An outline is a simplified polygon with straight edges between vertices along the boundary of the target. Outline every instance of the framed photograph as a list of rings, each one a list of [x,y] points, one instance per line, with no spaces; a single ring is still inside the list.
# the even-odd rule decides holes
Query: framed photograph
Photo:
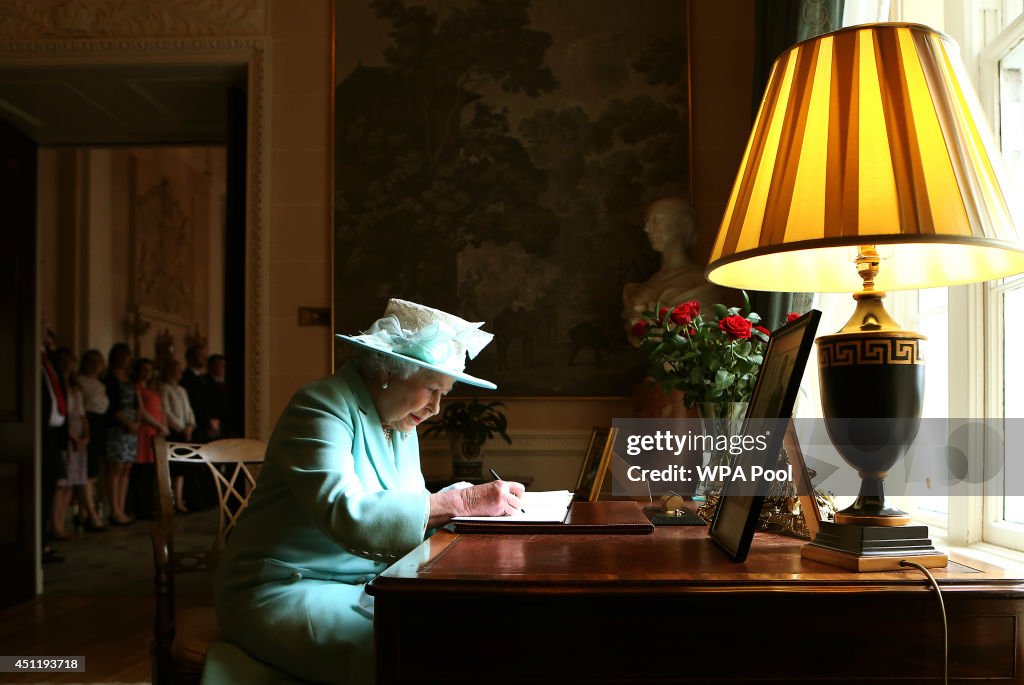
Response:
[[[793,468],[793,474],[796,481],[799,502],[812,542],[820,529],[821,515],[810,474],[806,465],[794,424],[790,420],[786,433],[784,444],[789,462]]]
[[[616,433],[617,429],[606,427],[594,427],[581,467],[574,493],[574,501],[597,501],[609,466]]]
[[[809,357],[820,316],[820,311],[813,310],[772,334],[746,414],[744,432],[750,431],[751,420],[766,419],[790,420],[806,364]],[[765,496],[763,488],[754,482],[726,480],[709,532],[713,540],[736,561],[743,561],[747,556]],[[773,465],[785,438],[786,431],[773,430],[768,438],[766,450],[746,452],[738,456],[735,466],[742,466],[748,474],[755,464],[767,469]]]
[[[484,323],[495,339],[472,363],[473,374],[495,381],[503,397],[625,397],[644,374],[646,358],[630,344],[622,312],[624,285],[648,280],[661,261],[644,231],[645,211],[652,201],[667,197],[691,198],[688,22],[689,0],[531,0],[527,2],[336,0],[335,105],[334,327],[347,335],[365,328],[381,315],[390,296],[408,299]],[[335,347],[336,366],[345,362],[353,348],[340,342]],[[452,396],[475,392],[459,384]],[[693,263],[703,263],[705,255],[691,255]]]

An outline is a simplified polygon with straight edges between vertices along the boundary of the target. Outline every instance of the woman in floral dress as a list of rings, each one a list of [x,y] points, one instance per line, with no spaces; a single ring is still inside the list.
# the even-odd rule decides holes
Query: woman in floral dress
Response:
[[[110,350],[106,383],[109,401],[106,451],[108,464],[108,488],[111,505],[110,524],[119,526],[128,525],[134,521],[125,512],[130,472],[136,456],[140,423],[138,419],[138,395],[130,377],[132,358],[130,349],[126,343],[116,343]]]

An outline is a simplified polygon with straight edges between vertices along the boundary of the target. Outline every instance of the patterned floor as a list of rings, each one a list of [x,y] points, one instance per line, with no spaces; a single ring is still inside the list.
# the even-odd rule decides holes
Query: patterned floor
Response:
[[[109,527],[105,533],[81,532],[72,540],[55,543],[55,547],[65,558],[66,562],[44,566],[44,592],[52,595],[101,597],[113,595],[137,597],[152,596],[154,567],[150,534],[153,521],[140,520],[129,527]],[[217,510],[209,510],[176,517],[175,547],[178,552],[206,549],[217,530]],[[182,600],[200,593],[198,599],[208,595],[208,578],[201,574],[185,574],[178,577],[176,591]]]

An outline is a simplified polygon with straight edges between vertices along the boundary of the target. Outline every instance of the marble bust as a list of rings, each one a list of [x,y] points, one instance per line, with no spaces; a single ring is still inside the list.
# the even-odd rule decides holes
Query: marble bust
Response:
[[[641,312],[659,307],[673,307],[685,301],[700,300],[703,312],[716,302],[723,302],[728,295],[727,291],[706,281],[703,274],[703,267],[692,262],[687,253],[698,237],[695,214],[690,204],[681,198],[670,197],[658,200],[651,204],[646,211],[644,230],[653,249],[661,254],[661,266],[647,281],[640,283],[629,283],[624,286],[622,315],[627,333],[641,317]]]

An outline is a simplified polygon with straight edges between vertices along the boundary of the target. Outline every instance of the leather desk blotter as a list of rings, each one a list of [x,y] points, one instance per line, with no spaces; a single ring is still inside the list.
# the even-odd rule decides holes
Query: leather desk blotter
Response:
[[[655,528],[643,511],[639,503],[632,501],[606,501],[602,502],[578,502],[571,504],[568,514],[563,522],[530,522],[504,521],[498,516],[492,521],[456,521],[452,524],[456,533],[550,534],[652,534]]]

